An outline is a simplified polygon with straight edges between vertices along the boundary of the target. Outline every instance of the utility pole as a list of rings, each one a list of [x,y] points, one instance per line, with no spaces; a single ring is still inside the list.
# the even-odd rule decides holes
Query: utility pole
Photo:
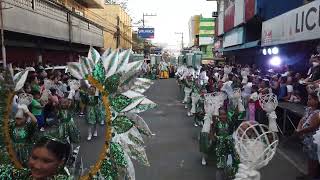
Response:
[[[0,14],[1,18],[0,16],[1,26],[1,40],[2,50],[2,54],[3,68],[6,69],[6,51],[4,41],[4,30],[3,15],[3,9],[2,2],[4,1],[0,0]]]
[[[143,29],[145,26],[145,16],[158,16],[155,14],[147,14],[143,13],[143,17],[142,21],[143,25]]]
[[[116,48],[119,48],[120,44],[120,18],[121,17],[117,16],[117,25],[116,40]]]
[[[141,27],[145,28],[145,17],[148,16],[158,16],[155,14],[149,14],[145,13],[147,14],[143,13],[143,19],[142,20],[143,26]],[[145,47],[146,49],[145,43],[146,45],[146,41],[144,38],[144,56],[146,56],[145,51],[146,50]]]
[[[181,35],[181,40],[182,38],[181,43],[181,47],[183,50],[184,46],[184,33],[182,32],[175,32],[175,34],[177,34]]]

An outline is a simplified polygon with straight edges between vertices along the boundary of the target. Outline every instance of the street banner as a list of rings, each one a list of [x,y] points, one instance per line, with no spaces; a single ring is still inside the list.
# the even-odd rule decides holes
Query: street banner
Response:
[[[311,40],[320,38],[320,1],[314,1],[312,2],[283,14],[267,21],[263,22],[262,28],[261,43],[262,46],[268,46],[295,42]]]
[[[138,28],[138,37],[145,39],[153,39],[154,37],[154,28]]]

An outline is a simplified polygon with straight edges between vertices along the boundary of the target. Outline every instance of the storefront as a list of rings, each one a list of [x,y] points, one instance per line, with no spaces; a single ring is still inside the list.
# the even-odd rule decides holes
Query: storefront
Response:
[[[279,64],[299,65],[297,67],[307,67],[309,58],[312,53],[317,53],[317,47],[320,42],[320,1],[315,1],[290,11],[267,21],[263,22],[262,26],[261,45],[262,46],[261,53],[265,56],[265,60],[271,59],[278,56],[279,60]]]

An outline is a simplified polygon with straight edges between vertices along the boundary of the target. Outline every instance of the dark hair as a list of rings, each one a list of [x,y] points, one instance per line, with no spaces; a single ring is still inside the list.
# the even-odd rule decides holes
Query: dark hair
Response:
[[[64,160],[64,164],[66,163],[70,155],[71,147],[69,143],[64,143],[54,139],[55,138],[42,137],[33,147],[33,149],[40,148],[44,147],[53,154],[55,155],[55,156],[59,161]]]
[[[57,90],[55,88],[51,88],[49,89],[51,93],[51,94],[56,95]]]
[[[309,93],[309,95],[310,96],[314,99],[318,100],[318,96],[316,92],[313,92]]]
[[[307,95],[312,96],[310,97],[318,102],[317,110],[318,109],[320,109],[320,103],[318,97],[317,92],[312,92]]]
[[[270,82],[265,80],[264,81],[264,82],[267,88],[271,87],[270,86]]]

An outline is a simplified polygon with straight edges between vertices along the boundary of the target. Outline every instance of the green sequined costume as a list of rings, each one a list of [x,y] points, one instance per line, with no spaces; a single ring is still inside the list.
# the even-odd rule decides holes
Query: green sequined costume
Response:
[[[198,125],[203,124],[205,112],[204,111],[204,98],[202,95],[196,105],[196,112],[194,118],[194,122]]]
[[[216,140],[215,144],[216,158],[216,164],[217,168],[222,169],[224,169],[226,175],[228,179],[233,179],[236,172],[237,172],[237,168],[239,163],[239,159],[235,152],[233,138],[232,139],[232,134],[230,130],[230,120],[228,117],[228,122],[223,122],[219,120],[216,122],[215,126]],[[230,164],[228,164],[228,158],[232,158],[230,160]]]
[[[54,137],[58,139],[68,141],[66,142],[74,143],[76,144],[80,142],[80,132],[78,128],[73,119],[73,113],[67,109],[63,109],[65,110],[59,110],[57,114],[57,116],[60,122],[58,127],[54,128],[47,129],[46,131],[42,133],[42,135]]]
[[[25,126],[21,127],[14,127],[14,122],[12,122],[11,125],[11,136],[15,152],[16,152],[17,157],[22,164],[25,165],[27,164],[33,145],[36,139],[35,137],[35,133],[37,130],[37,123],[27,122]]]
[[[93,125],[94,125],[101,122],[101,121],[105,119],[101,119],[101,108],[99,108],[99,98],[98,96],[86,95],[85,99],[86,109],[86,120],[88,124]]]
[[[105,124],[104,123],[106,116],[106,109],[103,103],[102,96],[99,96],[98,101],[98,106],[100,118],[99,116],[99,121],[101,124]]]

